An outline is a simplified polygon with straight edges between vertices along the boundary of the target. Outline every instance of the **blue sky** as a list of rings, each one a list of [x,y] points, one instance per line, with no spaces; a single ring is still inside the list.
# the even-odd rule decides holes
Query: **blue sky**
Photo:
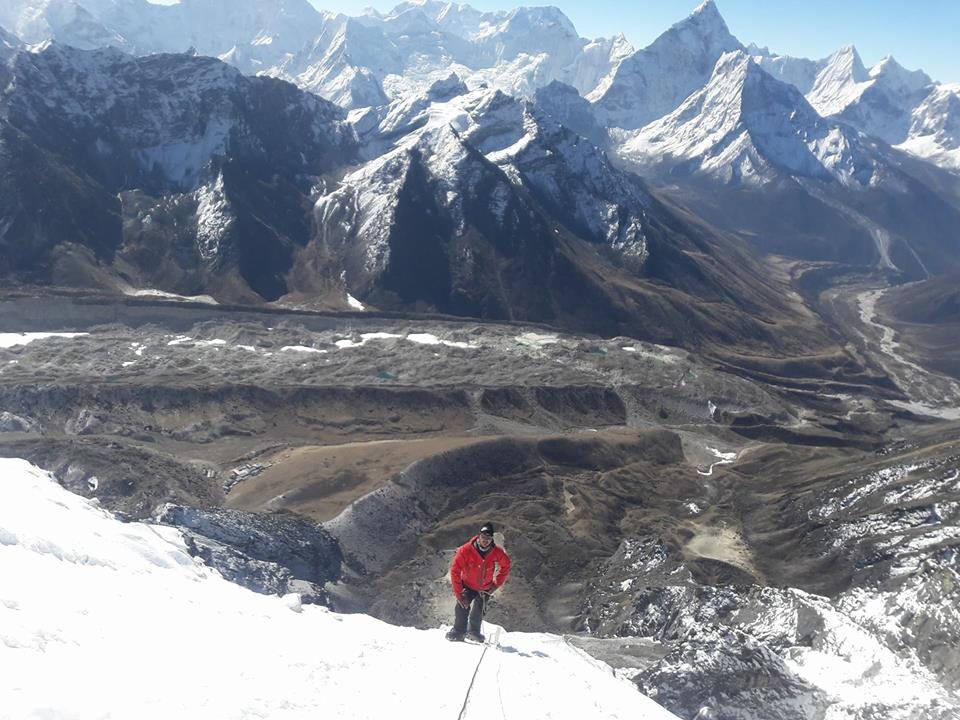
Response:
[[[820,58],[845,45],[855,44],[867,67],[892,54],[900,64],[910,69],[922,68],[935,79],[945,82],[960,82],[960,0],[791,0],[715,0],[732,33],[742,42],[768,46],[772,51],[801,57]],[[636,0],[630,3],[611,0],[524,2],[477,0],[465,3],[482,10],[508,9],[521,4],[552,4],[563,9],[584,37],[606,36],[621,32],[638,48],[646,45],[670,25],[686,16],[699,4],[699,0]],[[310,0],[318,8],[358,15],[366,7],[388,10],[398,2],[365,0]]]

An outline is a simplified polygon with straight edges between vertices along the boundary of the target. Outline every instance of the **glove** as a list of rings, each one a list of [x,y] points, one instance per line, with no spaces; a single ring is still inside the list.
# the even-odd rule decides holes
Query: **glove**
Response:
[[[466,598],[466,597],[461,595],[457,598],[457,602],[461,607],[465,609],[469,609],[471,603]]]

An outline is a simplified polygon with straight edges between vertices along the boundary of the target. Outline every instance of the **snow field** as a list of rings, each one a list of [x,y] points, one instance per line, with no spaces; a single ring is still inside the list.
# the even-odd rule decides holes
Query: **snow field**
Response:
[[[22,460],[0,459],[0,677],[0,719],[77,719],[260,718],[291,720],[295,718],[457,718],[483,648],[444,641],[442,631],[394,627],[364,615],[340,615],[316,606],[300,606],[298,598],[259,595],[228,582],[189,555],[177,530],[161,526],[121,522],[92,502],[63,490],[48,474]],[[663,720],[674,717],[598,663],[553,635],[500,633],[500,647],[486,649],[464,717]]]

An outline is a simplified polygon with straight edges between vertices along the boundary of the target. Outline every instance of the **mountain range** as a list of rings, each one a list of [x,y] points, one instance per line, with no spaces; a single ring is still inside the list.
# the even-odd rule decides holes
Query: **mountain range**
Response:
[[[808,325],[754,258],[769,253],[806,261],[831,261],[911,279],[960,270],[960,193],[954,172],[960,139],[960,90],[886,60],[867,71],[853,47],[818,61],[778,56],[735,39],[711,0],[638,51],[622,37],[586,40],[556,7],[485,13],[454,3],[412,2],[357,17],[318,12],[304,0],[245,0],[225,13],[217,0],[189,0],[167,7],[139,1],[13,0],[0,9],[0,58],[5,88],[0,95],[0,152],[4,161],[0,273],[21,282],[123,288],[151,287],[186,295],[210,294],[226,302],[278,302],[316,308],[347,308],[355,297],[368,307],[538,321],[681,344],[773,341],[769,325]]]
[[[958,109],[959,90],[887,59],[868,69],[851,47],[820,60],[788,57],[738,40],[710,0],[639,50],[622,37],[584,39],[556,7],[483,12],[464,5],[419,0],[354,17],[317,11],[305,0],[186,0],[162,7],[143,0],[3,0],[0,18],[0,455],[5,458],[0,515],[0,592],[0,665],[20,668],[0,706],[21,714],[156,709],[155,690],[178,717],[209,711],[208,695],[231,714],[307,711],[380,718],[385,695],[363,691],[415,652],[417,716],[528,717],[547,705],[531,688],[550,688],[553,717],[657,713],[636,688],[682,718],[955,720],[960,702],[960,577],[956,574],[960,517],[960,183]],[[489,520],[515,568],[492,606],[485,649],[449,644],[435,628],[451,620],[450,558]],[[81,568],[111,575],[109,583],[81,582],[65,604],[59,574]],[[151,562],[128,564],[103,551],[108,537],[130,540]],[[138,587],[146,598],[184,607],[217,596],[208,618],[129,600]],[[236,698],[227,691],[263,657],[273,669]],[[416,683],[431,660],[451,692],[424,694]],[[107,658],[109,687],[72,671]],[[98,519],[85,549],[72,518]],[[171,565],[194,587],[170,596]],[[254,653],[202,654],[239,643]],[[362,615],[431,631],[385,627]],[[246,594],[220,578],[284,601]]]

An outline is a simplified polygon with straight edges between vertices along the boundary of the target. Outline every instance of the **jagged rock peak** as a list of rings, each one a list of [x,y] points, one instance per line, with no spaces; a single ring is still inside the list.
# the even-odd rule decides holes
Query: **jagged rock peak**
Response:
[[[445,102],[457,96],[462,95],[468,92],[467,86],[454,71],[448,77],[434,82],[428,90],[427,94],[430,99],[434,101]]]

